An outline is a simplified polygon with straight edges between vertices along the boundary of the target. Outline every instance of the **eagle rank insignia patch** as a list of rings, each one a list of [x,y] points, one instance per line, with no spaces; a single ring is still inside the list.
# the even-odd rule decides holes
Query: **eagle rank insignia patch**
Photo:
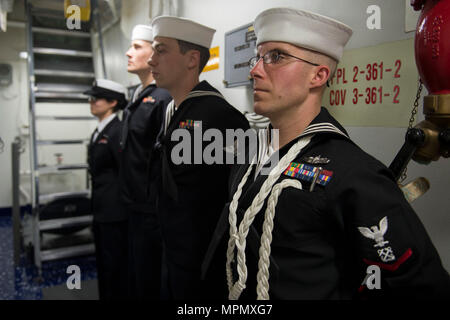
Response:
[[[327,164],[331,161],[327,158],[323,157],[322,158],[321,155],[317,156],[304,157],[302,160],[307,163],[312,164]]]
[[[370,228],[364,227],[358,227],[359,232],[365,237],[371,239],[375,241],[374,247],[381,248],[377,252],[381,260],[384,262],[394,261],[396,259],[393,251],[391,247],[383,247],[390,242],[384,240],[384,235],[388,228],[388,221],[387,217],[383,217],[380,221],[378,226],[371,226]]]

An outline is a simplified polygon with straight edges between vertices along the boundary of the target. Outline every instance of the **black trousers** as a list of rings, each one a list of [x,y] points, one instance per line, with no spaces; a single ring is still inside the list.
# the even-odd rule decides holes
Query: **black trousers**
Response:
[[[129,250],[129,290],[131,299],[142,300],[161,300],[161,288],[162,276],[161,272],[162,258],[162,253],[161,236],[156,214],[151,212],[142,212],[134,210],[129,210]]]
[[[204,301],[217,300],[226,300],[228,295],[227,281],[225,269],[226,263],[226,249],[219,252],[214,258],[210,267],[203,280],[200,267],[190,267],[186,266],[189,262],[184,265],[178,261],[184,260],[176,258],[172,261],[173,253],[165,251],[164,257],[163,274],[164,287],[166,295],[164,298],[171,300],[200,300]],[[200,265],[202,261],[200,259],[198,264]]]
[[[103,223],[94,221],[93,225],[93,229],[96,252],[96,259],[98,282],[99,300],[107,300],[128,299],[128,225],[127,221]]]

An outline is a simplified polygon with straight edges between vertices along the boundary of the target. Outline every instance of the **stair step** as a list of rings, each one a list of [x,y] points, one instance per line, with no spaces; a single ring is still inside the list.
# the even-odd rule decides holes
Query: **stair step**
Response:
[[[60,171],[77,170],[87,169],[89,165],[85,164],[65,164],[67,165],[62,165],[44,166],[40,166],[38,169],[39,173],[42,174],[56,172]]]
[[[41,251],[41,261],[48,261],[77,256],[86,255],[95,253],[95,244],[85,244],[87,245],[82,245],[62,248],[45,250]]]
[[[36,116],[35,119],[38,120],[58,120],[56,121],[65,120],[80,120],[85,121],[96,120],[98,119],[92,116]]]
[[[36,33],[39,33],[53,35],[58,35],[72,37],[76,37],[89,38],[91,34],[87,32],[73,31],[58,29],[49,28],[37,27],[32,27],[32,31]]]
[[[75,197],[89,197],[91,191],[87,190],[83,190],[85,191],[69,192],[63,192],[48,194],[39,196],[39,203],[41,204],[45,204],[55,200],[60,199]]]
[[[62,20],[64,17],[64,7],[61,8],[61,10],[58,10],[46,8],[41,8],[33,6],[31,12],[33,16],[46,17],[51,18],[58,19]]]
[[[74,140],[37,140],[36,143],[41,146],[44,145],[53,145],[70,144],[83,144],[87,142],[88,142],[88,140],[78,139]]]
[[[92,223],[93,219],[93,215],[85,215],[81,216],[66,218],[55,219],[39,221],[39,231],[46,231],[67,228],[84,226],[88,226]]]
[[[35,54],[56,55],[68,56],[77,57],[92,57],[92,52],[87,51],[71,50],[64,49],[50,48],[40,48],[34,47],[33,49],[33,53]]]
[[[43,82],[39,82],[35,85],[37,89],[36,92],[53,92],[74,93],[82,93],[90,89],[92,87],[89,85],[74,84],[54,83]]]
[[[81,93],[73,93],[53,92],[36,92],[35,95],[36,98],[55,99],[63,99],[61,100],[69,99],[69,100],[73,99],[82,100],[86,100],[87,102],[88,97],[85,95]]]
[[[87,78],[95,78],[95,74],[91,72],[68,71],[59,70],[43,69],[42,69],[35,69],[34,71],[35,75],[42,76],[55,76],[66,77]]]

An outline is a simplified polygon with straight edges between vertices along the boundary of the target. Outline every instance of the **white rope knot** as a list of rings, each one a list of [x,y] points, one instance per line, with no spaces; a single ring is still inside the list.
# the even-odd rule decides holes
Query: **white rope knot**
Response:
[[[237,225],[237,214],[238,202],[244,186],[252,170],[253,165],[256,161],[256,155],[253,159],[247,171],[239,184],[237,189],[230,204],[229,209],[230,238],[228,242],[226,270],[229,293],[229,299],[238,299],[245,288],[247,277],[247,270],[245,253],[246,243],[246,239],[250,227],[253,222],[255,217],[261,209],[273,186],[287,167],[296,157],[305,146],[309,144],[312,136],[305,136],[298,141],[291,147],[287,153],[270,172],[268,177],[262,186],[259,192],[253,200],[249,208],[245,212],[238,230]],[[238,279],[234,284],[233,281],[231,267],[231,263],[235,261],[235,248],[237,248],[237,265]],[[271,205],[273,213],[275,210],[275,205]]]
[[[234,235],[230,235],[230,240],[238,241],[239,239],[239,238],[237,234],[232,234]]]

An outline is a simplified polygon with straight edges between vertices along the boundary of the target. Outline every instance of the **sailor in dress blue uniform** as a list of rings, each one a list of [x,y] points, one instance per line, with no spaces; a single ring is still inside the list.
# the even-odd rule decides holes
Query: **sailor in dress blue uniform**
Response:
[[[221,249],[225,242],[227,259],[226,267],[229,299],[276,299],[295,300],[299,299],[428,298],[449,298],[450,286],[449,275],[442,265],[438,254],[420,220],[406,200],[389,169],[354,144],[343,127],[320,104],[327,81],[334,72],[352,32],[349,27],[335,20],[314,13],[286,8],[273,8],[258,14],[254,24],[257,41],[257,56],[249,62],[254,83],[254,108],[256,113],[267,116],[272,122],[266,134],[260,134],[257,153],[266,155],[238,168],[231,184],[231,195],[218,224],[202,267],[207,270],[214,256],[225,254]],[[380,282],[375,289],[367,276],[372,267],[380,269]],[[279,141],[270,138],[270,129],[278,129]]]

